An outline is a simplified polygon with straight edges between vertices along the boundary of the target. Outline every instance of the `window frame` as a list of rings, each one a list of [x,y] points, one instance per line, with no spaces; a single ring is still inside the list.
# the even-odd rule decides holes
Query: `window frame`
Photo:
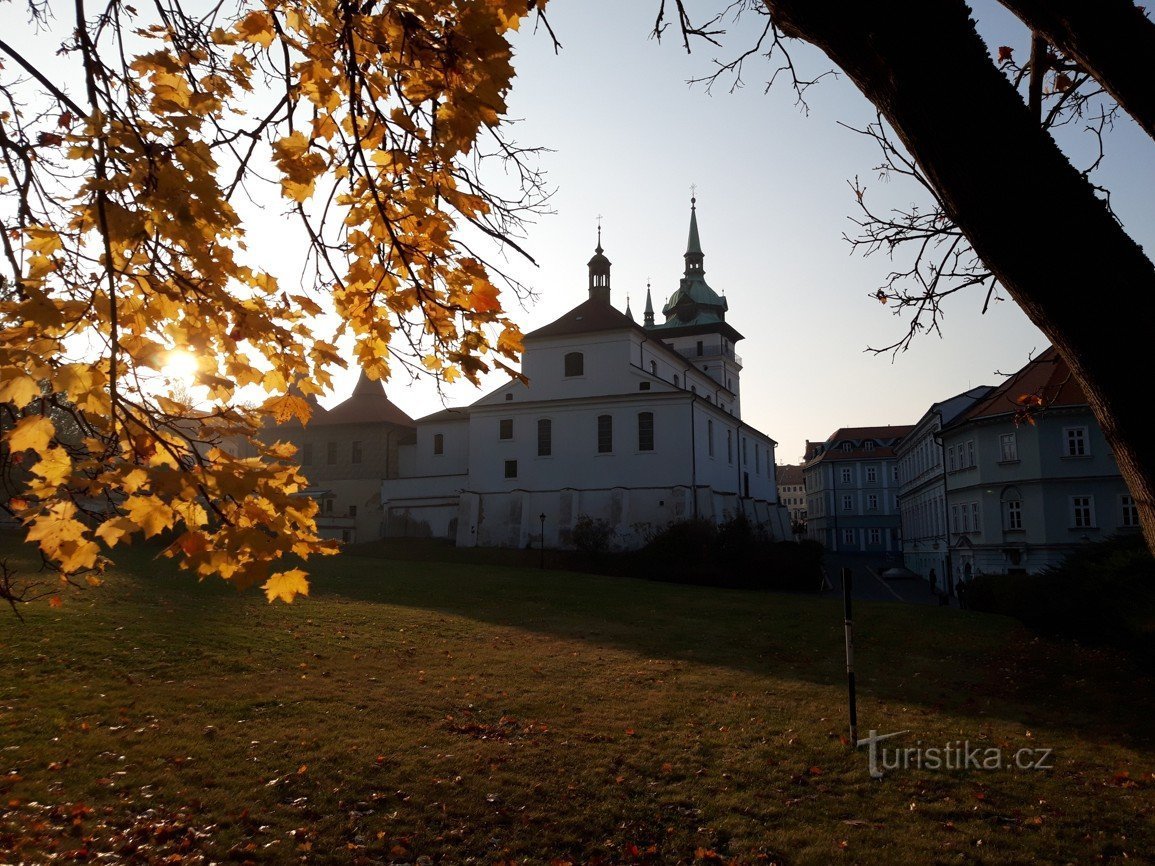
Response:
[[[584,353],[577,351],[565,353],[563,360],[563,372],[564,378],[576,378],[584,376]]]
[[[655,451],[655,422],[654,413],[649,411],[637,413],[638,437],[638,451],[647,453]]]
[[[597,416],[596,425],[596,445],[598,454],[613,454],[613,414],[602,414]]]

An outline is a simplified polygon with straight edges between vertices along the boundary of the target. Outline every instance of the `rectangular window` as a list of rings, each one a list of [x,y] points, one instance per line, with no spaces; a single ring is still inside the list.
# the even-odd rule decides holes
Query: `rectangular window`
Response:
[[[1017,438],[1014,432],[1000,435],[1000,460],[1004,462],[1012,462],[1018,460],[1017,449]]]
[[[332,515],[333,511],[334,500],[331,498],[325,498],[322,503],[323,507],[322,510],[324,514]]]
[[[499,440],[509,440],[513,439],[513,419],[501,419],[499,422]]]
[[[1070,457],[1080,457],[1088,455],[1087,432],[1087,427],[1064,428],[1065,449],[1064,454]]]
[[[979,503],[970,503],[971,523],[971,532],[981,532],[981,526],[979,516]]]
[[[638,414],[638,451],[654,451],[654,420],[653,413],[649,412],[643,412]]]
[[[538,446],[537,450],[538,456],[550,456],[552,453],[552,423],[550,419],[538,419]]]
[[[845,511],[853,511],[853,499],[852,495],[843,495],[842,500],[842,509]]]
[[[877,494],[869,494],[867,498],[867,509],[871,511],[877,511],[879,502]]]
[[[647,381],[639,382],[639,391],[647,391],[651,390],[651,383]]]
[[[728,463],[733,464],[733,432],[728,429],[726,434],[727,440],[727,457]]]
[[[873,483],[877,482],[877,468],[873,466],[867,466],[866,469],[866,481],[869,483]]]
[[[952,531],[956,533],[963,531],[960,517],[960,507],[957,505],[952,505],[951,508]]]
[[[355,464],[361,463],[363,454],[362,449],[362,441],[353,441],[351,447],[351,462]]]
[[[841,481],[844,483],[850,483],[852,479],[852,471],[850,467],[841,467]]]
[[[599,415],[597,421],[597,447],[598,453],[612,453],[613,447],[612,415]]]
[[[967,459],[966,468],[976,467],[975,444],[974,440],[968,440],[966,444],[967,450]]]
[[[511,479],[517,478],[517,460],[506,460],[504,463],[504,478]]]
[[[1022,515],[1022,505],[1021,500],[1006,500],[1006,523],[1005,528],[1008,530],[1023,530]]]
[[[854,529],[845,529],[842,531],[843,545],[854,546],[855,542]]]
[[[899,468],[897,463],[892,464],[892,480],[896,482],[899,480]]]
[[[704,353],[704,345],[703,341],[697,341],[696,348],[696,354],[701,357]]]
[[[957,469],[956,456],[956,451],[954,446],[947,449],[948,459],[948,469],[952,472]]]
[[[433,436],[433,455],[441,455],[444,451],[444,434],[438,433]]]
[[[878,528],[871,528],[869,531],[869,543],[873,545],[877,545],[881,544],[881,530]]]
[[[357,517],[357,505],[350,505],[348,508],[348,517]]]
[[[1071,508],[1071,527],[1076,528],[1091,528],[1095,526],[1094,518],[1093,497],[1089,496],[1074,496],[1070,498]]]
[[[302,447],[302,465],[311,465],[313,460],[313,448],[312,443],[305,443]]]
[[[714,457],[714,435],[713,422],[711,419],[707,419],[707,444],[708,456]]]
[[[338,442],[327,442],[327,463],[331,465],[337,463],[338,447]]]
[[[1138,510],[1132,496],[1128,494],[1125,494],[1120,497],[1121,501],[1121,525],[1125,527],[1137,527],[1140,525],[1139,520]]]
[[[573,377],[582,376],[584,372],[584,355],[580,352],[571,352],[564,355],[564,373],[565,377]]]

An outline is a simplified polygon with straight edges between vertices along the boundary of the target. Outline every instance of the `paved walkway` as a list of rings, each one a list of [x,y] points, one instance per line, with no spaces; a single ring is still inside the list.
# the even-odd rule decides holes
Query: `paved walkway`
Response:
[[[865,556],[848,556],[828,553],[824,558],[824,567],[833,589],[826,592],[841,598],[842,590],[841,572],[843,567],[851,568],[852,575],[852,598],[856,600],[901,602],[914,604],[939,605],[939,598],[925,579],[909,579],[885,580],[879,576],[879,572],[895,563],[883,564],[877,557]],[[957,599],[951,598],[951,606],[958,607]]]

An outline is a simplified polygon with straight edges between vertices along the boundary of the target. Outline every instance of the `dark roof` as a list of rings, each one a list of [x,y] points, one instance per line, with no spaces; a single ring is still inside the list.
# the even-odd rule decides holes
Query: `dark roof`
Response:
[[[468,420],[469,412],[468,408],[454,408],[450,407],[417,419],[417,423],[421,423],[437,421],[455,421]]]
[[[525,335],[524,340],[583,334],[619,330],[631,330],[645,333],[644,329],[604,300],[594,298],[590,298],[552,322]]]
[[[780,465],[776,466],[776,478],[779,485],[789,484],[792,485],[799,485],[803,483],[803,467],[800,465]]]
[[[1089,404],[1085,393],[1065,362],[1053,346],[1047,349],[995,389],[984,399],[977,402],[954,423],[959,424],[976,419],[1028,411],[1032,404],[1039,409],[1064,406],[1079,406]],[[1020,403],[1020,398],[1038,398],[1025,400]]]
[[[344,424],[389,423],[405,427],[414,427],[414,422],[410,417],[388,399],[382,382],[371,380],[363,370],[351,396],[335,406],[323,415],[316,417],[312,423],[318,426],[324,426]]]
[[[900,440],[914,429],[914,425],[902,425],[900,426],[886,426],[839,428],[823,443],[807,442],[807,467],[826,461],[841,461],[871,459],[884,459],[896,456],[894,445],[880,445],[869,450],[861,447],[855,447],[848,451],[842,449],[841,443],[868,440]],[[824,445],[822,453],[815,456],[816,446]]]

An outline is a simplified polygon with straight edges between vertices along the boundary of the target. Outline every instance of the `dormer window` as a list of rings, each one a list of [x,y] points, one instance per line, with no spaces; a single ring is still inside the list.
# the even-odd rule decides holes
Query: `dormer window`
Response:
[[[874,450],[875,444],[872,440],[865,441],[863,446],[864,450],[869,451]]]
[[[565,377],[576,377],[584,375],[584,355],[580,352],[569,352],[564,357],[564,373]]]
[[[849,442],[844,442],[842,445],[842,451],[847,452],[853,450],[853,443]]]

